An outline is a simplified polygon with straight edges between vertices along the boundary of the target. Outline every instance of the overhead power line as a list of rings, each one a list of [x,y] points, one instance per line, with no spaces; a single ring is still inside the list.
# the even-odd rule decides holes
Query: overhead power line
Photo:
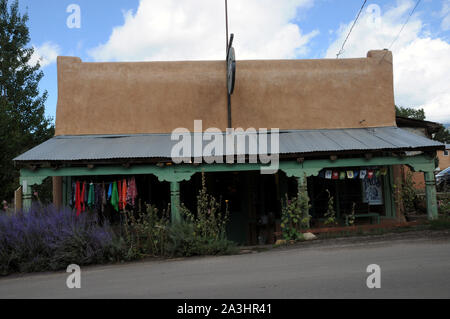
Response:
[[[339,58],[339,57],[343,52],[344,47],[351,33],[359,18],[361,14],[363,9],[365,6],[367,2],[367,0],[364,0],[363,4],[360,9],[357,16],[344,41],[340,50],[336,55],[337,59]]]
[[[407,19],[401,28],[395,39],[392,42],[388,48],[388,50],[390,50],[394,44],[398,39],[403,30],[409,21],[411,17],[417,8],[421,1],[422,0],[418,0],[416,4],[411,12],[407,18]]]

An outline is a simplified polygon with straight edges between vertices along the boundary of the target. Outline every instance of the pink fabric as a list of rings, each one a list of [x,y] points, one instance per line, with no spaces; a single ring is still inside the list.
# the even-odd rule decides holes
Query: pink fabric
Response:
[[[135,200],[138,194],[136,184],[135,177],[133,177],[129,180],[128,184],[127,195],[127,201],[130,205],[134,206],[135,204]]]

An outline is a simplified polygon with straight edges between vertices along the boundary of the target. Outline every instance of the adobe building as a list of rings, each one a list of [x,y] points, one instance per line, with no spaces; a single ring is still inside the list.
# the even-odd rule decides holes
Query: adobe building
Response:
[[[445,170],[446,168],[450,167],[450,157],[449,152],[450,154],[450,144],[446,144],[445,146],[445,150],[439,150],[437,154],[438,158],[439,167],[438,168],[439,171]]]
[[[110,184],[117,181],[135,179],[138,193],[133,209],[140,210],[146,202],[162,207],[170,206],[172,220],[180,219],[179,204],[194,205],[201,178],[201,172],[205,172],[209,191],[230,204],[229,239],[243,243],[270,242],[271,232],[278,228],[282,201],[285,195],[295,196],[305,177],[311,204],[312,226],[320,226],[327,207],[327,190],[333,195],[338,218],[344,218],[356,204],[357,222],[385,221],[402,219],[394,197],[394,168],[405,165],[425,175],[428,218],[437,218],[436,190],[434,176],[436,152],[444,149],[444,145],[397,127],[394,103],[392,54],[388,51],[369,51],[366,58],[342,59],[237,61],[234,93],[231,98],[231,128],[279,128],[279,169],[270,176],[259,172],[264,163],[195,163],[195,157],[185,164],[175,164],[170,152],[177,141],[171,141],[171,132],[178,127],[194,132],[194,120],[202,120],[202,129],[217,128],[224,132],[228,126],[227,91],[227,69],[225,61],[110,63],[86,63],[75,57],[58,57],[58,97],[55,137],[16,158],[15,162],[21,169],[24,207],[29,207],[31,199],[31,187],[49,177],[54,177],[55,203],[73,207],[76,183]],[[238,154],[250,157],[247,149]],[[215,152],[216,157],[223,157],[225,152]]]

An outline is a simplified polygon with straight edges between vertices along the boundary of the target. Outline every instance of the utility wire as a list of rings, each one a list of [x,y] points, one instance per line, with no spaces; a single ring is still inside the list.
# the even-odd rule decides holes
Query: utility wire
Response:
[[[364,0],[363,4],[352,26],[349,31],[349,32],[346,37],[339,52],[336,55],[337,60],[339,57],[343,52],[344,47],[351,33],[359,18],[361,14],[363,9],[365,6],[367,2],[367,0]]]
[[[400,35],[405,27],[409,21],[411,17],[420,3],[421,1],[422,0],[418,0],[415,6],[409,15],[407,19],[400,30],[396,37],[392,42],[388,48],[388,50],[390,50],[395,42],[397,41]]]
[[[391,49],[394,44],[398,39],[403,30],[409,21],[411,17],[420,3],[421,1],[422,0],[418,0],[415,6],[409,15],[407,19],[403,25],[402,26],[399,32],[396,37],[391,43],[386,52],[380,60],[380,64],[383,61],[387,54]]]

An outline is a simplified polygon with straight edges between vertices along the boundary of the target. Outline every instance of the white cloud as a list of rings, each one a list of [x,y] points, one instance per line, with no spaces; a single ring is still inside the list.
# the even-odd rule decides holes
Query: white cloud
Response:
[[[426,31],[420,17],[420,12],[416,11],[392,47],[394,58],[394,80],[396,104],[407,107],[424,107],[428,120],[446,123],[450,123],[450,71],[450,43],[438,38],[431,38]],[[383,13],[377,5],[371,5],[365,10],[350,36],[341,57],[361,57],[365,56],[370,49],[381,49],[389,47],[396,38],[402,26],[415,4],[413,0],[399,0],[395,5]],[[337,32],[338,38],[330,46],[326,54],[328,58],[335,58],[353,22],[342,25]]]
[[[114,28],[108,41],[90,51],[91,56],[98,61],[175,60],[200,60],[225,59],[225,27],[224,0],[141,0],[136,13],[129,11],[124,14],[125,20],[123,25]],[[280,58],[292,58],[307,53],[306,44],[319,32],[315,31],[304,35],[296,23],[292,22],[297,17],[297,10],[309,8],[314,0],[250,0],[242,1],[232,0],[228,2],[229,16],[229,33],[235,33],[235,43],[237,59]]]
[[[59,46],[58,45],[51,42],[46,42],[42,45],[37,47],[33,45],[34,51],[34,52],[29,62],[29,64],[34,66],[37,62],[41,62],[40,63],[41,68],[44,68],[49,65],[56,62],[56,60],[61,51]]]

